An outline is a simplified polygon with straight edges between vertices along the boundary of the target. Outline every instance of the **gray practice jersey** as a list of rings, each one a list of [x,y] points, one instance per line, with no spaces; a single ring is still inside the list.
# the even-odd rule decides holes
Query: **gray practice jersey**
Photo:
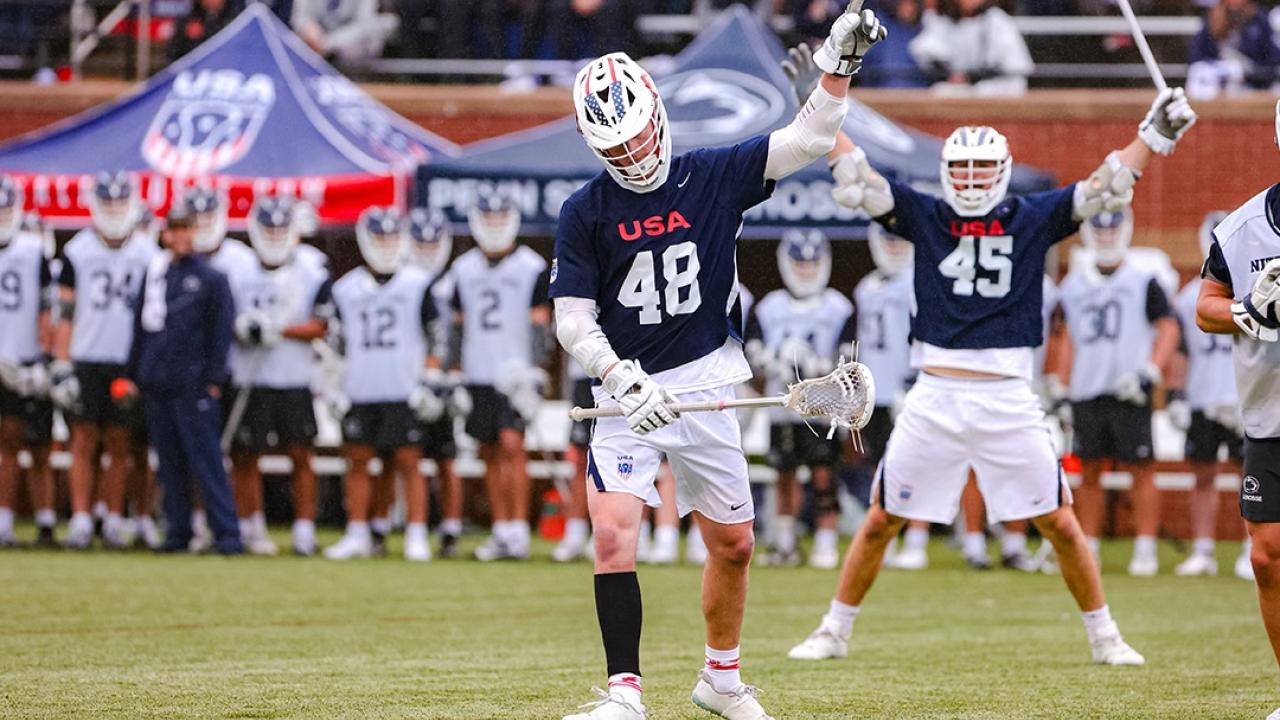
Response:
[[[547,262],[527,246],[520,246],[496,263],[491,263],[478,248],[466,252],[455,261],[449,271],[454,287],[452,309],[463,314],[461,366],[468,384],[495,385],[498,379],[531,367],[534,338],[530,313],[533,306],[547,303]]]
[[[1196,306],[1202,280],[1194,279],[1187,284],[1178,295],[1175,305],[1185,347],[1188,367],[1184,391],[1188,405],[1196,411],[1225,405],[1234,407],[1238,402],[1232,363],[1232,342],[1229,336],[1205,333],[1196,325]]]
[[[295,258],[278,269],[268,270],[256,261],[241,268],[228,277],[237,315],[259,312],[281,329],[305,323],[317,315],[316,306],[328,302],[329,276],[327,268]],[[310,388],[315,368],[315,356],[310,341],[282,338],[272,346],[251,346],[239,345],[231,362],[233,382],[237,385],[284,389]]]
[[[429,290],[432,278],[417,266],[405,266],[382,284],[363,266],[349,272],[333,284],[331,298],[334,312],[340,323],[345,359],[344,391],[353,404],[406,402],[423,371],[429,347],[429,328],[437,317],[437,308]]]
[[[0,359],[19,363],[37,360],[41,355],[39,340],[39,317],[43,298],[47,298],[51,282],[50,267],[43,254],[42,238],[30,233],[20,232],[13,236],[8,244],[0,247]]]
[[[72,360],[82,362],[123,364],[127,362],[132,342],[134,326],[134,309],[148,264],[159,251],[158,246],[145,234],[136,232],[119,248],[111,248],[101,241],[92,228],[78,232],[63,249],[63,263],[59,277],[59,285],[75,290],[76,300],[72,328],[70,355]]]
[[[1269,260],[1280,256],[1280,228],[1274,219],[1278,203],[1276,186],[1255,196],[1221,222],[1213,231],[1214,241],[1204,268],[1204,275],[1230,288],[1236,300],[1241,300],[1251,292],[1257,277]],[[1234,336],[1233,355],[1236,381],[1245,433],[1253,439],[1280,437],[1280,343],[1266,343],[1238,333]]]
[[[1059,301],[1071,337],[1073,353],[1069,398],[1074,402],[1115,394],[1121,377],[1145,369],[1151,361],[1156,321],[1171,314],[1168,297],[1150,272],[1126,262],[1108,276],[1089,271],[1069,273],[1059,289]]]
[[[830,360],[833,365],[838,358],[841,346],[852,342],[856,328],[853,304],[836,290],[828,288],[813,297],[798,299],[785,289],[771,291],[753,305],[747,322],[746,341],[759,340],[781,362],[790,363],[804,350],[792,351],[798,346],[819,357]],[[784,408],[771,408],[770,420],[775,423],[801,421],[794,413]],[[765,383],[765,395],[782,395],[786,390],[784,379],[770,376]]]
[[[912,372],[910,365],[910,325],[913,302],[913,274],[909,268],[889,278],[876,270],[863,278],[856,287],[853,295],[857,313],[858,360],[870,369],[877,385],[876,402],[877,407],[891,407],[900,391],[904,391]]]

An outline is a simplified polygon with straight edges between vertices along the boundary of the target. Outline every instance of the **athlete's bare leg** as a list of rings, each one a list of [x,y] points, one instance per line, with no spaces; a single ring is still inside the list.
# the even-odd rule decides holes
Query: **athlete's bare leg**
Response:
[[[903,518],[890,515],[878,504],[873,504],[848,549],[843,562],[836,597],[839,602],[856,607],[860,605],[877,577],[888,544],[899,533],[907,521]]]
[[[1106,604],[1099,571],[1086,537],[1070,505],[1032,520],[1040,532],[1053,546],[1064,581],[1082,611],[1097,610]]]
[[[1097,459],[1082,461],[1082,477],[1080,487],[1074,492],[1075,502],[1074,507],[1080,526],[1087,538],[1096,540],[1101,534],[1104,516],[1104,492],[1101,481],[1106,461]]]
[[[287,447],[287,453],[291,460],[293,467],[293,497],[295,518],[314,521],[316,512],[316,477],[312,464],[313,452],[310,446],[298,444]]]
[[[728,525],[714,522],[695,511],[694,519],[698,524],[709,555],[704,570],[702,584],[702,608],[706,625],[706,644],[712,648],[727,650],[739,647],[747,591],[749,570],[754,544],[753,523],[747,522]]]
[[[349,465],[344,481],[344,501],[348,522],[368,522],[371,505],[372,490],[368,464],[376,455],[374,448],[366,445],[349,443],[343,446],[343,453]]]
[[[1255,577],[1262,619],[1274,654],[1280,663],[1280,523],[1260,523],[1246,522],[1252,542],[1251,559]]]
[[[403,480],[404,486],[407,523],[425,525],[428,511],[428,500],[425,480],[420,471],[421,451],[417,446],[403,446],[394,452],[394,464],[395,470]]]
[[[258,462],[260,457],[257,452],[243,448],[233,448],[231,452],[231,478],[237,513],[242,522],[250,520],[253,516],[262,511],[262,486]]]
[[[97,471],[97,456],[100,437],[100,428],[90,421],[72,421],[70,429],[70,443],[72,458],[69,474],[69,479],[71,507],[73,515],[81,515],[88,516],[91,512],[94,496],[94,488]]]

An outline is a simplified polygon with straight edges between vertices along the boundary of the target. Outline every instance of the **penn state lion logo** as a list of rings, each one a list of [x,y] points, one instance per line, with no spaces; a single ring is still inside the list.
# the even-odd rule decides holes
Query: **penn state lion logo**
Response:
[[[142,143],[142,156],[153,169],[166,175],[183,177],[207,174],[223,169],[244,157],[253,145],[276,99],[275,83],[268,75],[256,74],[248,77],[233,68],[216,70],[184,71],[175,78],[168,95],[153,119]]]
[[[781,120],[787,108],[787,100],[772,83],[739,71],[721,68],[699,68],[678,73],[658,80],[659,88],[669,115],[672,135],[680,144],[689,146],[720,145],[768,130]]]

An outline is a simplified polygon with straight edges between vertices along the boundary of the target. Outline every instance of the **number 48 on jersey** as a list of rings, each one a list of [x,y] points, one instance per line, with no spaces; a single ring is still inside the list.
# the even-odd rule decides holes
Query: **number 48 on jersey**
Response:
[[[700,268],[696,245],[692,242],[682,242],[668,247],[662,253],[660,259],[665,288],[661,293],[658,288],[657,273],[654,251],[647,250],[637,253],[622,285],[618,300],[625,307],[639,309],[639,320],[641,325],[660,324],[663,320],[663,312],[672,317],[695,312],[701,306],[701,294],[698,282],[698,275]]]

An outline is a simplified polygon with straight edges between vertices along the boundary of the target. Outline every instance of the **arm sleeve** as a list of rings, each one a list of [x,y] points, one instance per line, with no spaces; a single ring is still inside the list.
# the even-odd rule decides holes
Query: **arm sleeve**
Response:
[[[213,280],[206,310],[207,349],[202,377],[204,386],[223,384],[227,379],[228,357],[233,338],[233,324],[234,320],[233,299],[226,276],[220,273],[211,273]]]
[[[1209,254],[1201,270],[1201,277],[1207,279],[1215,281],[1234,291],[1229,267],[1226,262],[1218,241],[1216,234],[1210,246]]]
[[[1153,278],[1148,281],[1146,296],[1146,314],[1149,322],[1153,323],[1172,314],[1172,309],[1168,298],[1164,290],[1156,280]]]
[[[599,295],[599,280],[601,273],[594,243],[592,229],[582,217],[575,201],[579,196],[574,196],[563,205],[555,232],[554,255],[548,279],[548,296],[553,299],[560,297],[578,297],[596,300]]]

